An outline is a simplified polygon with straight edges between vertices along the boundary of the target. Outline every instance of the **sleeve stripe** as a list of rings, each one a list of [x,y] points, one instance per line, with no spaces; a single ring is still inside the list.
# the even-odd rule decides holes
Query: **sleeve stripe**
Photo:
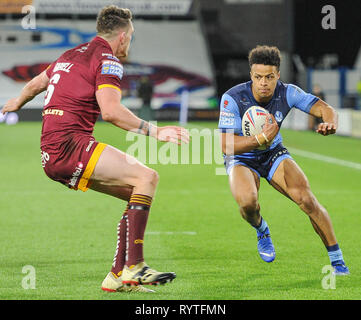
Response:
[[[110,87],[108,88],[113,88],[119,91],[120,93],[121,91],[121,89],[116,86],[109,84],[103,84],[98,86],[98,90],[102,89],[103,88]]]

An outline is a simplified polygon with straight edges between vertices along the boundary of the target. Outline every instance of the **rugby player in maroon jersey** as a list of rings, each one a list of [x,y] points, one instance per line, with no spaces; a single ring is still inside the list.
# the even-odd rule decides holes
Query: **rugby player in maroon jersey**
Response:
[[[48,177],[65,185],[72,189],[86,191],[90,189],[128,201],[127,206],[118,226],[118,238],[116,251],[112,267],[102,283],[102,289],[106,291],[129,291],[154,292],[141,284],[163,284],[172,280],[177,276],[172,272],[159,272],[152,269],[144,262],[143,251],[144,235],[149,212],[158,181],[158,173],[147,167],[131,156],[109,145],[97,142],[92,135],[95,123],[100,114],[104,120],[122,129],[153,137],[160,141],[180,144],[189,142],[189,134],[184,128],[173,126],[157,127],[137,117],[121,103],[121,80],[123,73],[123,67],[119,59],[127,56],[133,32],[132,11],[114,6],[107,6],[100,11],[97,18],[97,36],[91,41],[65,52],[43,72],[28,82],[18,97],[9,100],[2,109],[2,113],[17,111],[37,95],[46,90],[43,112],[43,122],[41,140],[41,149],[42,165]]]

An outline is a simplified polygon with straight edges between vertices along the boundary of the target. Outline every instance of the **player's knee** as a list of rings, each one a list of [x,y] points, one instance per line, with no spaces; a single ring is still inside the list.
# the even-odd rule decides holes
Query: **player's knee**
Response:
[[[158,184],[159,178],[159,174],[154,170],[149,168],[143,173],[141,178],[144,183],[151,184],[155,186]]]
[[[248,203],[241,206],[240,207],[240,211],[243,217],[244,216],[252,216],[256,214],[259,210],[259,208],[258,203]]]
[[[243,197],[237,201],[240,209],[241,214],[244,216],[252,215],[258,212],[259,210],[259,205],[258,201],[257,196],[256,194],[251,194],[246,197]]]
[[[302,190],[298,190],[294,192],[293,199],[299,206],[302,210],[308,214],[311,214],[316,211],[317,207],[317,202],[315,198],[309,189],[304,189]]]

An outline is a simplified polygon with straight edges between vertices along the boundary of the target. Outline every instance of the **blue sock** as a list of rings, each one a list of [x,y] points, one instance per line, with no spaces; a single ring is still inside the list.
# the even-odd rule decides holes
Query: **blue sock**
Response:
[[[258,232],[263,233],[266,229],[268,226],[265,220],[261,217],[261,223],[258,227],[254,227]]]
[[[336,244],[332,246],[326,246],[328,253],[330,259],[331,265],[342,264],[340,263],[344,264],[342,252],[338,244]]]

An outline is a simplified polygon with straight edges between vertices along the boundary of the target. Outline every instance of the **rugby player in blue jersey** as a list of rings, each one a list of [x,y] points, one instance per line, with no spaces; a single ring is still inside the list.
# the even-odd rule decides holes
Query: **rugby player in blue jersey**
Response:
[[[292,158],[288,151],[282,144],[282,139],[279,129],[288,113],[292,108],[296,108],[323,120],[318,126],[316,132],[325,136],[336,132],[338,116],[334,109],[322,100],[311,94],[306,93],[297,86],[290,84],[286,84],[280,81],[280,64],[281,58],[279,48],[266,46],[258,46],[249,53],[249,60],[251,81],[236,85],[223,94],[221,101],[219,127],[222,133],[222,149],[232,194],[238,205],[242,216],[257,232],[259,256],[266,262],[272,262],[275,258],[275,250],[271,239],[269,227],[260,214],[260,206],[258,200],[258,194],[261,177],[266,179],[275,189],[295,202],[308,216],[314,229],[324,243],[336,275],[344,275],[349,274],[349,270],[345,264],[342,253],[337,242],[334,231],[328,212],[318,201],[312,192],[307,178],[301,169]],[[244,136],[242,132],[242,118],[246,110],[252,106],[261,106],[270,112],[262,133],[256,136]],[[265,150],[257,149],[261,146],[266,146]]]

